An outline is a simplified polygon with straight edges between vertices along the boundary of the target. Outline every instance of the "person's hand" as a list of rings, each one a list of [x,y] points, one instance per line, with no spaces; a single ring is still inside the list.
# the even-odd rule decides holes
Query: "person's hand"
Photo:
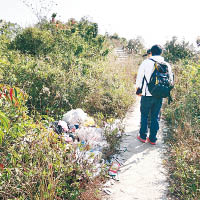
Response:
[[[140,88],[136,88],[136,95],[141,96],[142,96],[142,90]]]

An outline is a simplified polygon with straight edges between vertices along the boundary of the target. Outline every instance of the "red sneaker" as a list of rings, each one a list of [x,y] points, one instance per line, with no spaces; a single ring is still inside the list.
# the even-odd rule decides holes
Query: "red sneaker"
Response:
[[[156,145],[156,142],[151,142],[149,138],[147,136],[147,142],[151,144],[152,145]]]
[[[143,139],[139,136],[137,136],[137,139],[142,142],[145,143],[147,141]]]

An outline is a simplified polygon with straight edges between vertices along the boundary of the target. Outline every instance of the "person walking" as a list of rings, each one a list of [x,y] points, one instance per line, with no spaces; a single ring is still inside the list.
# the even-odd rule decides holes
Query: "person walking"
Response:
[[[147,57],[148,58],[152,56],[151,51],[151,49],[146,50],[148,51],[141,57]]]
[[[156,143],[157,137],[157,133],[159,129],[159,116],[160,110],[162,106],[162,98],[159,98],[152,96],[148,89],[147,83],[149,83],[152,74],[154,70],[154,66],[155,62],[161,63],[165,62],[167,66],[168,66],[169,78],[172,85],[173,83],[173,75],[172,70],[170,64],[164,61],[164,58],[160,55],[162,54],[162,50],[161,46],[157,45],[153,45],[155,46],[152,46],[151,51],[152,56],[151,56],[143,61],[139,67],[137,76],[136,81],[136,94],[140,96],[141,96],[140,108],[141,116],[141,122],[140,127],[139,134],[136,138],[143,143],[148,142],[153,145],[157,144]],[[149,137],[147,137],[147,133],[148,115],[150,114],[151,121],[150,126],[150,132]]]

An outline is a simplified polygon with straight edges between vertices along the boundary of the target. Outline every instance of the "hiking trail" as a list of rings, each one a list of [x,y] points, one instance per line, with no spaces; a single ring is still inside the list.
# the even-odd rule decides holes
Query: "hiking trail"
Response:
[[[165,128],[164,127],[164,122],[161,118],[160,125],[160,129],[157,136],[158,138],[156,145],[152,145],[148,143],[142,143],[136,139],[139,132],[140,122],[140,97],[136,97],[136,102],[130,109],[127,114],[124,120],[125,124],[125,133],[123,137],[120,145],[120,149],[128,149],[124,151],[117,155],[117,157],[124,162],[121,167],[118,176],[120,181],[112,180],[112,179],[105,184],[104,190],[110,191],[110,195],[106,194],[103,196],[103,200],[167,200],[167,189],[168,185],[167,180],[167,173],[163,163],[164,157],[165,147],[163,140]]]

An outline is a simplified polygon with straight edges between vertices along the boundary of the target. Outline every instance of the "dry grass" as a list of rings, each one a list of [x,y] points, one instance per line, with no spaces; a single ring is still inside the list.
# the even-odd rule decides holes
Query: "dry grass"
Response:
[[[102,194],[100,190],[101,186],[102,188],[103,183],[105,183],[105,178],[101,177],[98,177],[96,178],[87,184],[84,189],[80,196],[80,200],[101,200],[102,198]]]
[[[200,103],[199,99],[200,85],[199,79],[200,75],[199,70],[198,70],[200,66],[193,63],[194,64],[176,66],[176,81],[175,88],[173,92],[174,101],[170,106],[165,107],[165,114],[170,130],[168,134],[168,138],[167,142],[169,145],[168,154],[169,158],[167,164],[169,171],[169,180],[170,184],[169,191],[169,195],[176,199],[183,200],[195,200],[199,199],[200,195],[200,164],[199,166],[200,156],[199,154],[200,150],[200,126],[199,122],[200,116],[200,106],[199,108]]]

